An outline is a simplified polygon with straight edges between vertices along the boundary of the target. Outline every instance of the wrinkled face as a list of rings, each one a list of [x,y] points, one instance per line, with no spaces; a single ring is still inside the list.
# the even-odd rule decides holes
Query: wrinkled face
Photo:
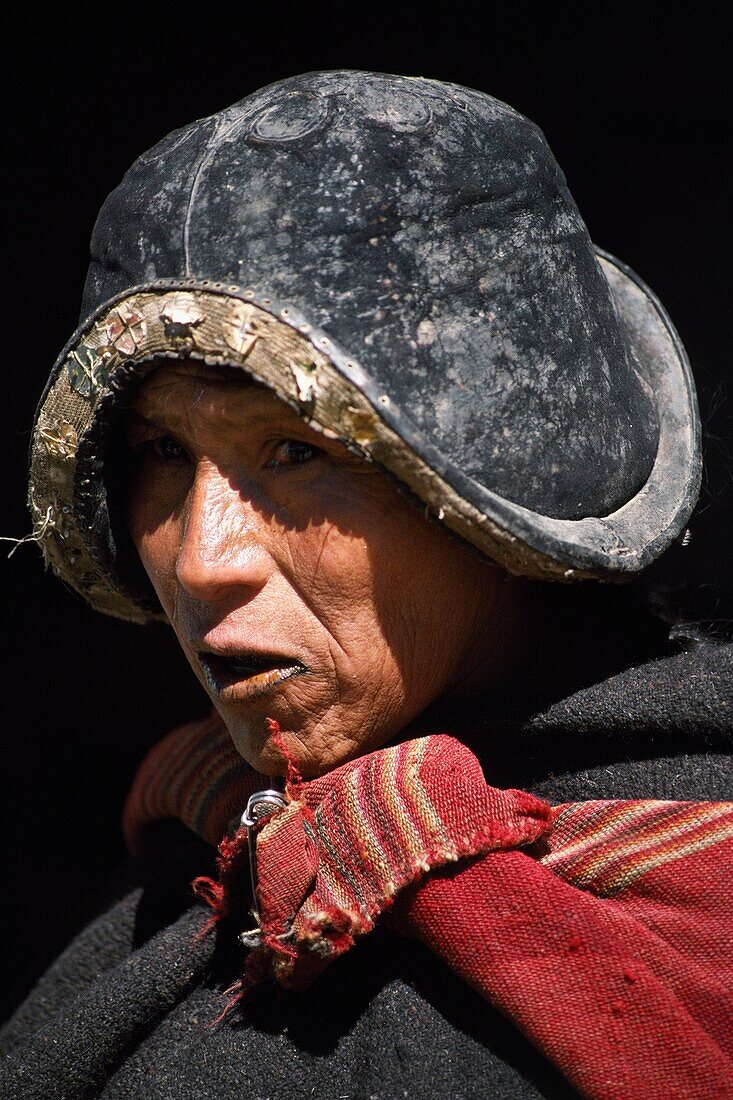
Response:
[[[127,523],[139,555],[188,659],[225,722],[240,753],[261,773],[279,774],[284,765],[264,719],[275,718],[305,775],[318,774],[387,742],[432,701],[464,683],[489,680],[511,626],[503,610],[508,582],[500,571],[423,516],[380,471],[314,431],[266,388],[235,375],[187,362],[165,364],[147,378],[125,420],[125,435],[132,454]]]

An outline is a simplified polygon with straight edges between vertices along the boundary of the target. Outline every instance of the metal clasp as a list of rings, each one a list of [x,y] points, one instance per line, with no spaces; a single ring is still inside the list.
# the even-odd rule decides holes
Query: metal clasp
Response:
[[[273,789],[267,789],[251,794],[241,818],[241,824],[250,829],[261,821],[285,807],[286,803],[283,795],[280,791]]]
[[[241,824],[248,829],[248,850],[252,897],[252,911],[257,927],[241,934],[240,941],[249,947],[256,946],[260,934],[257,898],[256,841],[254,827],[262,823],[274,814],[285,808],[286,802],[282,793],[275,789],[267,789],[251,794],[241,818]]]

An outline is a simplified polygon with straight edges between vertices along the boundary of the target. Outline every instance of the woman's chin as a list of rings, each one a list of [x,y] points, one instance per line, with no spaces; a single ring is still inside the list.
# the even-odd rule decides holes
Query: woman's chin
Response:
[[[233,715],[231,709],[218,706],[219,711],[226,725],[238,752],[250,766],[263,775],[284,777],[291,765],[304,777],[311,777],[322,774],[335,765],[332,761],[332,754],[317,752],[309,745],[310,733],[306,721],[301,725],[294,718],[291,710],[287,716],[277,714],[278,707],[256,708],[261,713],[253,713],[250,707],[247,716]]]
[[[354,739],[334,730],[329,731],[325,723],[294,723],[292,714],[279,720],[274,713],[261,718],[248,717],[246,721],[233,721],[223,716],[237,751],[251,767],[263,775],[271,777],[285,777],[291,766],[304,778],[316,778],[379,746],[362,746]]]

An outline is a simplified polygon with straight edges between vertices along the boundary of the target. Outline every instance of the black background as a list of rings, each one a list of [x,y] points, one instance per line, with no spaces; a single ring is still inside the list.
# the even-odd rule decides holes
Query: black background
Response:
[[[731,33],[698,4],[677,16],[649,4],[603,11],[600,5],[443,5],[428,16],[422,7],[370,5],[368,16],[352,5],[330,10],[307,5],[294,15],[227,4],[95,6],[93,18],[72,15],[52,31],[38,14],[4,29],[4,286],[0,322],[5,339],[2,433],[4,490],[0,535],[20,536],[30,529],[24,503],[26,452],[35,403],[60,348],[76,325],[91,230],[98,207],[135,157],[172,129],[220,109],[275,79],[317,68],[355,68],[429,76],[474,86],[512,104],[543,128],[596,242],[629,263],[662,297],[688,349],[698,382],[706,432],[706,481],[689,548],[670,553],[670,575],[689,577],[680,593],[689,616],[724,634],[733,618],[731,443],[733,436],[733,381],[729,362],[731,229],[727,188],[730,159]],[[134,628],[96,615],[43,570],[36,547],[24,544],[7,563],[0,555],[4,626],[2,774],[5,779],[2,890],[12,929],[4,941],[12,969],[2,993],[14,998],[58,946],[70,914],[92,893],[103,869],[123,855],[118,823],[122,799],[143,751],[169,727],[205,709],[204,699],[164,628]]]

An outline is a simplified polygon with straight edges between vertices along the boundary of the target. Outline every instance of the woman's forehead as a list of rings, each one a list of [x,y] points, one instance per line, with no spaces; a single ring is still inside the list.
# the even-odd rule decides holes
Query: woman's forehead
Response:
[[[132,412],[147,419],[166,420],[175,419],[185,413],[187,418],[198,412],[206,416],[219,414],[225,417],[226,409],[235,412],[237,418],[248,409],[256,409],[259,416],[267,409],[278,415],[293,413],[268,388],[257,382],[239,368],[225,365],[210,366],[204,363],[189,360],[165,362],[148,375],[137,390],[131,405]]]
[[[196,360],[184,359],[180,360],[163,360],[146,376],[138,391],[140,395],[164,385],[171,385],[198,382],[208,385],[216,384],[234,386],[241,388],[260,386],[251,377],[239,367],[227,364],[210,365]]]

